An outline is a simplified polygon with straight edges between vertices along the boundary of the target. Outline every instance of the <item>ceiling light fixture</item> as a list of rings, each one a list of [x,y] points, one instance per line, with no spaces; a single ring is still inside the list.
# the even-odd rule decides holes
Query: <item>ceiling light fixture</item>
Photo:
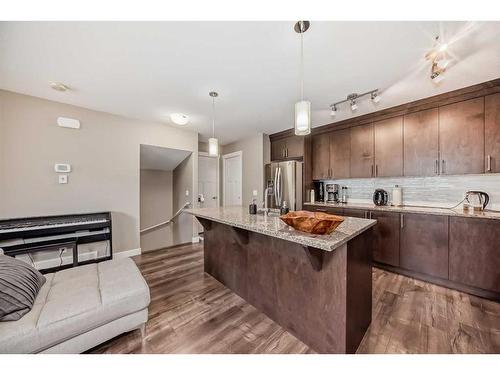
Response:
[[[294,26],[294,31],[300,34],[301,42],[300,72],[301,78],[301,100],[295,104],[295,134],[303,136],[311,133],[311,105],[310,101],[304,100],[304,67],[303,44],[303,35],[308,29],[310,25],[310,21],[298,21]]]
[[[218,93],[214,91],[213,91],[209,93],[209,95],[212,99],[212,137],[208,139],[209,143],[209,155],[212,156],[218,156],[219,150],[218,140],[215,136],[215,98],[218,97]]]
[[[337,109],[335,105],[334,104],[331,108],[330,116],[333,117],[337,116],[336,115]]]
[[[178,125],[185,125],[189,122],[189,118],[187,115],[180,113],[173,113],[170,115],[171,121]]]
[[[51,88],[57,91],[64,92],[70,89],[68,86],[62,83],[58,82],[50,82],[50,84],[49,84]]]
[[[331,111],[331,116],[335,116],[337,112],[338,105],[348,102],[352,112],[356,111],[358,108],[358,100],[368,95],[370,95],[372,102],[376,104],[381,100],[381,97],[379,89],[375,89],[361,94],[354,93],[350,94],[343,100],[337,102],[330,105]]]
[[[439,42],[439,36],[436,36],[434,45],[431,51],[428,52],[425,56],[426,60],[431,61],[431,72],[430,77],[435,84],[440,83],[444,78],[443,74],[445,73],[450,62],[448,58],[448,54],[446,52],[448,48],[448,44]]]

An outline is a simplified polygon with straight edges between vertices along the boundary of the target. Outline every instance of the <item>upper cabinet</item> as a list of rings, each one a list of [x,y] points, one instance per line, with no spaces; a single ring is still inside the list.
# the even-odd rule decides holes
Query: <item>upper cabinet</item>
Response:
[[[485,142],[484,133],[484,98],[482,97],[439,107],[439,139],[440,161],[440,174],[450,175],[459,174],[475,174],[484,172],[484,146]]]
[[[344,129],[331,132],[329,137],[330,141],[330,166],[332,177],[337,179],[350,177],[350,133],[349,129]]]
[[[295,159],[300,158],[304,156],[304,136],[297,136],[293,135],[295,136],[290,136],[271,141],[271,160],[274,161],[278,160]]]
[[[404,132],[404,176],[431,176],[439,174],[439,154],[438,150],[439,130],[439,119],[438,108],[412,113],[404,116],[403,124]]]
[[[396,117],[373,123],[374,131],[375,164],[374,177],[397,177],[403,175],[403,117],[401,116]]]
[[[350,177],[354,178],[373,177],[374,173],[374,166],[373,162],[374,154],[374,146],[373,125],[369,123],[368,125],[358,126],[350,128]]]
[[[485,165],[485,172],[492,173],[500,173],[500,93],[485,96],[485,158],[486,156]]]
[[[320,180],[327,179],[331,178],[330,167],[330,137],[328,133],[326,134],[319,134],[312,137],[312,180]]]

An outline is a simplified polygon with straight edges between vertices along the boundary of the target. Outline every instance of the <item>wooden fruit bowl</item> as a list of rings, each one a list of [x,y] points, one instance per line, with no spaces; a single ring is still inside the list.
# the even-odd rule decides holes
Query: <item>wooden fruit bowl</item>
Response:
[[[331,234],[344,220],[344,218],[339,216],[318,212],[301,211],[292,211],[287,214],[280,216],[280,219],[288,225],[297,230],[313,234]]]

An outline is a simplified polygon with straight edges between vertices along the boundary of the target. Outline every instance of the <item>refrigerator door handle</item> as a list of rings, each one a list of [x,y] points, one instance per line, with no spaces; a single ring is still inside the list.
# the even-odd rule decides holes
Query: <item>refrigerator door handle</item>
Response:
[[[273,186],[274,192],[275,203],[277,203],[278,199],[278,192],[277,188],[278,182],[278,169],[280,168],[276,168],[275,171],[274,182]]]
[[[281,167],[278,167],[277,189],[277,193],[278,197],[277,201],[276,201],[278,208],[281,207],[282,203],[282,174]]]

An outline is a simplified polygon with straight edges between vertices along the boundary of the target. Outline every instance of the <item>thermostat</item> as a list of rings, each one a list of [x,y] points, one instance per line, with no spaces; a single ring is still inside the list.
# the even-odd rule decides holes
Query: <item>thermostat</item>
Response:
[[[71,172],[71,165],[69,164],[56,163],[54,167],[55,171],[58,173],[67,173]]]

